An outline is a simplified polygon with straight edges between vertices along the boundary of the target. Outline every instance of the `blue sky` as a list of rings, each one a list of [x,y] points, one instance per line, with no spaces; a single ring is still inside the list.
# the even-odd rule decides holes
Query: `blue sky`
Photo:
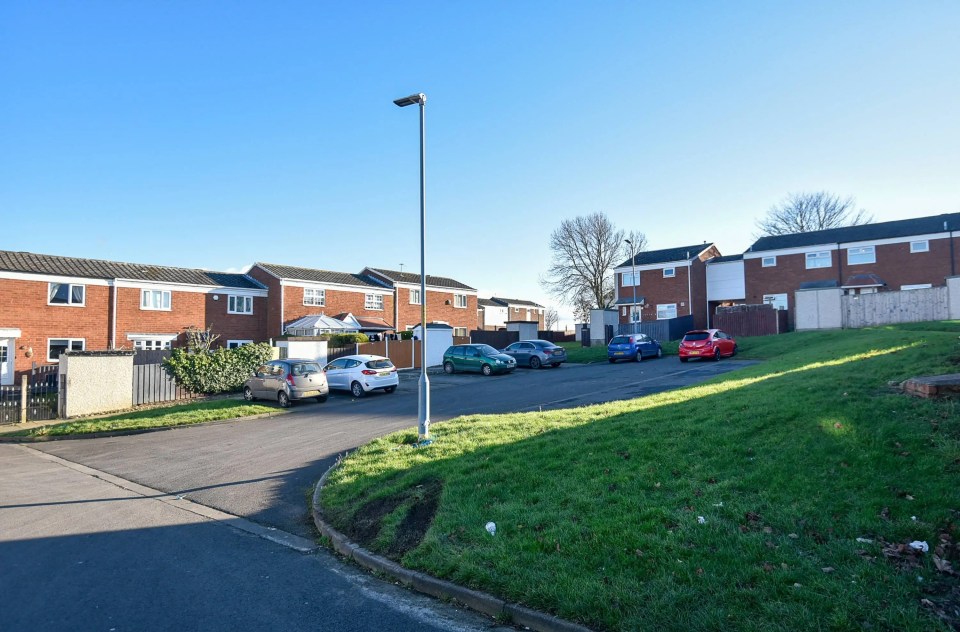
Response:
[[[621,228],[645,232],[651,250],[713,240],[724,254],[740,253],[753,241],[754,221],[789,192],[821,190],[852,196],[879,221],[960,211],[960,2],[475,2],[53,2],[9,0],[0,11],[0,249],[221,270],[242,268],[256,260],[354,272],[366,266],[419,269],[418,119],[415,108],[397,109],[391,100],[421,91],[427,94],[427,273],[451,276],[490,294],[554,303],[536,281],[549,264],[548,236],[562,219],[602,210]]]

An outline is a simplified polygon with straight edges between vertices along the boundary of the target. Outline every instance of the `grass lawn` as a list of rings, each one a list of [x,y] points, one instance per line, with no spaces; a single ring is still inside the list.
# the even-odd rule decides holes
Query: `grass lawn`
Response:
[[[919,375],[960,372],[960,321],[851,331],[797,333],[741,340],[742,357],[767,361],[696,386],[633,400],[560,411],[460,418],[434,426],[435,443],[425,448],[410,448],[415,432],[396,433],[355,451],[330,477],[321,499],[327,519],[360,542],[411,567],[603,630],[949,630],[936,614],[946,610],[955,623],[960,584],[955,577],[936,568],[934,556],[960,567],[954,544],[960,516],[960,401],[915,399],[896,392],[887,383]],[[930,544],[927,555],[915,554],[904,544],[918,540]],[[494,537],[484,529],[488,522],[497,523]]]
[[[54,424],[26,430],[0,431],[0,436],[45,436],[83,434],[102,432],[154,428],[185,425],[277,412],[277,407],[245,403],[245,401],[224,399],[220,400],[157,408],[102,417]]]
[[[567,352],[568,362],[575,363],[608,362],[607,349],[607,345],[600,345],[588,347],[583,347],[580,342],[563,342],[558,344],[566,349]],[[664,355],[677,355],[679,343],[679,341],[661,341],[661,345],[663,350]]]

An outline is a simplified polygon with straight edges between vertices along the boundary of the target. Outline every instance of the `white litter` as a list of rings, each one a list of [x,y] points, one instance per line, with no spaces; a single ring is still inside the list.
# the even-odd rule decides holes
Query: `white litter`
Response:
[[[493,537],[496,533],[496,525],[493,521],[486,523],[485,528],[488,533]]]
[[[701,516],[698,516],[698,520],[697,518],[699,524],[705,524],[706,522],[706,521],[705,517]]]
[[[909,546],[914,549],[925,553],[929,551],[929,547],[927,542],[923,541],[914,541],[909,544]]]
[[[723,503],[722,501],[718,503],[713,505],[715,507],[723,507]]]
[[[856,537],[856,542],[863,543],[871,543],[874,541],[872,540],[867,538],[859,537],[857,539]]]

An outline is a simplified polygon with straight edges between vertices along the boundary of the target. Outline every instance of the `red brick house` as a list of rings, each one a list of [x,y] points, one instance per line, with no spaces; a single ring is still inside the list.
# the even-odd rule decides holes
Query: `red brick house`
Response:
[[[319,315],[335,316],[349,313],[361,321],[379,323],[379,331],[391,328],[394,310],[394,293],[391,287],[370,275],[339,272],[257,262],[246,273],[265,286],[269,292],[266,329],[268,337],[276,337],[284,334],[286,326],[306,316]]]
[[[791,327],[794,321],[794,294],[797,290],[815,287],[841,287],[846,294],[858,294],[896,290],[905,290],[945,285],[945,277],[956,275],[960,269],[960,213],[940,215],[787,235],[763,237],[756,241],[743,256],[746,303],[770,303],[779,308],[788,310]]]
[[[638,320],[642,322],[669,319],[693,315],[695,328],[707,327],[706,262],[721,254],[714,244],[703,244],[636,253],[632,261],[627,260],[615,269],[615,305],[618,310],[619,322],[623,324]]]
[[[210,328],[219,336],[218,344],[231,346],[264,339],[267,289],[247,275],[7,251],[0,251],[0,383],[11,384],[16,374],[37,365],[58,363],[60,352],[70,350],[161,349],[182,344],[184,331],[189,327]]]
[[[428,323],[437,323],[449,325],[454,329],[454,336],[468,336],[470,331],[477,328],[477,290],[463,283],[447,277],[433,276],[428,274],[425,281],[426,295],[426,312]],[[367,267],[360,274],[369,275],[393,290],[395,310],[393,318],[397,331],[411,330],[421,321],[421,278],[419,274]]]

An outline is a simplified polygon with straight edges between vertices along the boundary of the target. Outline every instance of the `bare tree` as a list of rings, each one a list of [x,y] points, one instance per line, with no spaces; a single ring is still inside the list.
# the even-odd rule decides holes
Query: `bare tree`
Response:
[[[551,331],[558,325],[559,321],[559,315],[556,309],[550,307],[545,310],[544,317],[544,325],[546,330]]]
[[[864,210],[855,208],[856,203],[853,197],[841,198],[825,191],[809,193],[791,193],[780,203],[771,207],[766,216],[755,222],[759,232],[758,236],[773,236],[808,232],[833,228],[865,224],[871,222],[873,218]]]
[[[626,235],[623,230],[617,229],[604,213],[599,212],[565,221],[550,236],[552,259],[547,272],[540,280],[542,287],[565,304],[573,306],[578,317],[593,307],[605,309],[612,305],[614,294],[614,281],[612,270],[630,256],[630,247],[623,242]],[[635,237],[638,244],[647,242],[642,234],[636,233]]]
[[[184,332],[186,339],[188,351],[195,353],[207,352],[211,350],[213,345],[220,337],[218,334],[214,334],[212,330],[212,326],[208,326],[205,330],[191,325]]]

